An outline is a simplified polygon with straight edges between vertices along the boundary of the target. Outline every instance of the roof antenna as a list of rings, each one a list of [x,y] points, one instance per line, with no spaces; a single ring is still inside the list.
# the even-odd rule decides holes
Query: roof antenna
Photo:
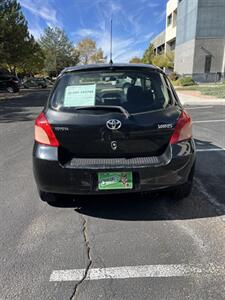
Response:
[[[112,55],[112,33],[113,35],[112,28],[112,18],[111,20],[111,24],[110,39],[110,62],[108,63],[113,64]]]

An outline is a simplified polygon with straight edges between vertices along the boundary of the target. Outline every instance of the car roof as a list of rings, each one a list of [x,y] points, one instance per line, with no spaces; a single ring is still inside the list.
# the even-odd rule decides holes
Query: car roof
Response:
[[[119,69],[127,69],[125,68],[134,69],[147,69],[156,71],[160,71],[162,70],[157,67],[149,64],[135,64],[129,63],[131,64],[126,63],[128,64],[95,64],[85,65],[81,65],[70,67],[65,68],[60,74],[61,75],[65,73],[77,71],[97,70],[103,70],[110,69],[108,70]]]

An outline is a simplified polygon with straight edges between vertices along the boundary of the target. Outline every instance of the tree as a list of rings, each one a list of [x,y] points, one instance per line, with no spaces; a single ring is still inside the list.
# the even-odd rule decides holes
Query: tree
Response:
[[[161,68],[173,69],[174,65],[174,53],[169,51],[169,52],[159,55],[156,55],[153,59],[153,64]]]
[[[48,27],[44,30],[44,34],[41,36],[40,43],[41,48],[45,56],[44,68],[46,72],[50,75],[58,75],[63,68],[75,65],[79,62],[79,55],[72,43],[69,39],[65,32],[61,29],[57,27],[54,28]]]
[[[85,38],[79,42],[77,46],[77,50],[80,56],[80,62],[83,64],[97,63],[101,63],[105,61],[107,59],[104,56],[103,50],[101,48],[97,49],[95,41],[89,38]]]
[[[4,50],[3,45],[4,37],[4,33],[3,29],[4,27],[3,16],[2,11],[3,13],[3,5],[1,1],[0,4],[0,64],[1,64],[3,60]]]
[[[0,0],[0,64],[7,66],[12,73],[16,73],[16,68],[26,59],[26,55],[27,51],[26,47],[29,42],[30,38],[27,23],[23,15],[20,4],[15,0]]]
[[[152,64],[152,63],[154,56],[154,45],[150,43],[148,48],[145,50],[142,60],[143,63],[148,64]]]
[[[35,74],[39,73],[43,70],[44,66],[45,57],[43,52],[39,44],[35,40],[33,36],[31,36],[26,48],[27,52],[26,56],[26,60],[22,62],[20,66],[22,70],[23,73],[28,74]]]
[[[104,57],[104,54],[102,49],[100,47],[91,57],[91,59],[90,59],[92,63],[98,64],[99,63],[104,63],[106,61],[106,57]]]
[[[136,56],[134,57],[130,60],[130,63],[141,63],[142,61],[142,59]]]

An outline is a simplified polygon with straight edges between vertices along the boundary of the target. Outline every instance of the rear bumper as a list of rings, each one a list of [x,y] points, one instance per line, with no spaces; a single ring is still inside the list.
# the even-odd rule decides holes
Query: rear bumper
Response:
[[[75,159],[65,165],[61,165],[58,160],[58,149],[53,147],[43,146],[35,143],[33,151],[33,167],[34,175],[38,188],[43,191],[48,192],[66,194],[106,194],[135,192],[157,190],[171,188],[182,184],[188,181],[190,173],[195,161],[195,149],[194,140],[183,142],[170,146],[162,156],[153,158],[141,158],[123,161],[123,159],[110,160],[80,159]],[[102,172],[125,171],[133,171],[134,187],[132,190],[99,191],[97,181],[97,172]]]

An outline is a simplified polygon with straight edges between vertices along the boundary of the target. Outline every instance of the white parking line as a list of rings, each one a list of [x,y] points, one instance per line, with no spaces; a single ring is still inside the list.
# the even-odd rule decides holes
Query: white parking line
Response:
[[[218,119],[216,120],[207,120],[193,121],[193,124],[200,123],[214,123],[221,122],[225,122],[225,119]]]
[[[190,107],[186,106],[185,109],[191,110],[200,109],[207,109],[215,107],[213,106],[202,106]]]
[[[225,269],[221,266],[217,266],[213,264],[210,264],[206,266],[198,265],[177,264],[173,265],[154,265],[132,266],[117,267],[105,268],[94,268],[89,270],[85,279],[86,280],[92,280],[115,279],[142,278],[157,278],[178,277],[198,275],[215,275],[224,274]],[[50,281],[54,282],[71,281],[79,281],[83,279],[85,273],[85,269],[72,269],[70,270],[57,270],[53,271],[50,277]]]
[[[210,148],[208,149],[198,149],[195,151],[200,152],[220,152],[225,151],[225,148]]]

